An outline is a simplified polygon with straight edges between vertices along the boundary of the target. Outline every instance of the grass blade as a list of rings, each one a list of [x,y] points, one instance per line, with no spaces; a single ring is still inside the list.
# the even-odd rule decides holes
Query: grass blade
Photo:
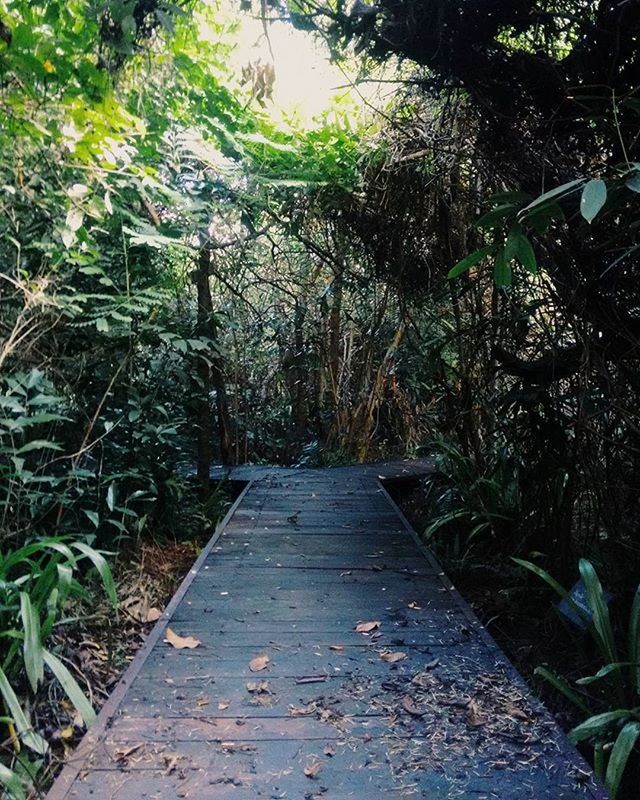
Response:
[[[605,785],[613,800],[615,800],[630,755],[640,735],[640,723],[636,722],[628,722],[620,732],[613,746],[606,771],[605,781]]]
[[[45,755],[48,750],[47,742],[36,732],[35,732],[27,719],[18,699],[3,670],[0,668],[0,693],[13,720],[18,734],[25,745],[35,752],[41,755]]]
[[[614,722],[628,718],[630,714],[629,709],[618,709],[593,716],[577,726],[573,730],[569,732],[569,738],[574,744],[581,741],[594,737]]]
[[[31,602],[30,596],[25,592],[20,592],[21,615],[24,633],[23,650],[25,669],[32,689],[35,693],[44,676],[43,650],[41,636],[39,617]]]
[[[108,597],[114,607],[117,605],[117,595],[115,585],[111,571],[105,559],[102,554],[83,542],[74,542],[72,546],[88,558],[93,564],[101,578]]]
[[[44,660],[63,688],[67,696],[80,714],[87,727],[95,721],[96,715],[94,710],[78,684],[67,668],[58,658],[48,651],[44,651]]]
[[[565,679],[551,672],[544,667],[539,666],[534,670],[534,674],[541,677],[545,680],[587,715],[591,715],[591,711],[586,703],[580,696],[568,683]]]
[[[0,781],[4,786],[8,793],[8,797],[12,800],[26,800],[26,796],[23,784],[18,775],[2,763],[0,763]]]

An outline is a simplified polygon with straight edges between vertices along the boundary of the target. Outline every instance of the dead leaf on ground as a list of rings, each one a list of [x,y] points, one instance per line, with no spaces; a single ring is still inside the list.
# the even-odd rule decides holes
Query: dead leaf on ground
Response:
[[[254,657],[250,662],[249,667],[252,672],[258,672],[263,670],[267,667],[270,662],[269,655],[264,654]]]
[[[153,607],[148,610],[146,617],[146,622],[154,622],[161,618],[163,612],[157,607]]]
[[[323,764],[319,761],[314,761],[304,767],[304,772],[305,776],[311,779],[315,779],[318,775],[322,768]]]
[[[408,608],[414,610],[421,610],[421,608],[415,601],[408,603]]]
[[[307,706],[297,706],[289,705],[289,711],[290,715],[295,717],[313,715],[317,709],[316,704],[312,703]]]
[[[144,743],[137,743],[127,748],[121,750],[117,750],[114,755],[114,759],[119,762],[125,762],[128,758],[139,750],[144,747]]]
[[[468,702],[467,711],[467,723],[474,727],[478,727],[484,725],[488,720],[482,713],[481,705],[475,699]]]
[[[408,696],[405,696],[402,701],[402,705],[405,711],[412,716],[419,717],[424,716],[424,712],[419,709],[412,698]]]
[[[179,761],[184,757],[178,753],[165,753],[163,757],[166,766],[163,772],[163,776],[169,776],[176,768]]]
[[[210,701],[206,696],[202,696],[196,699],[196,705],[199,707],[203,707],[209,705]]]
[[[169,644],[176,649],[194,649],[201,645],[201,641],[194,637],[190,636],[183,637],[175,633],[171,628],[167,628],[165,632],[164,642]]]
[[[356,632],[365,634],[373,631],[380,627],[380,621],[367,621],[363,622],[359,622],[355,628]]]
[[[269,681],[250,681],[246,683],[246,687],[248,692],[254,694],[267,694],[270,692],[269,685]]]
[[[343,652],[345,648],[344,647],[343,645],[330,645],[329,648],[330,650],[339,652]]]
[[[229,702],[222,701],[218,703],[218,710],[225,710],[229,708],[230,704]]]
[[[381,659],[388,663],[396,663],[403,660],[407,659],[407,654],[403,652],[392,652],[386,651],[381,654]]]
[[[334,756],[336,752],[335,748],[332,745],[328,744],[324,747],[323,751],[325,756],[330,757],[330,758]]]

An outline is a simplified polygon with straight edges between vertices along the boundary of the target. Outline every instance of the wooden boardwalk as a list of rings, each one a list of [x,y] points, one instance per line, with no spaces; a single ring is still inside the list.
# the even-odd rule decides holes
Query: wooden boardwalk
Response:
[[[237,800],[388,800],[392,798],[544,799],[605,798],[582,761],[421,545],[376,480],[376,469],[342,468],[330,470],[259,470],[213,538],[81,746],[48,795],[48,800],[130,800],[134,798]],[[194,637],[201,643],[193,649],[176,649],[165,641],[167,626],[178,635]]]

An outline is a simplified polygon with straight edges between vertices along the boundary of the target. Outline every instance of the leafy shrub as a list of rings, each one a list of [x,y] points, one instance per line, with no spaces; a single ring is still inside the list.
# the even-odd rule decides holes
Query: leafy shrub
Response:
[[[568,682],[543,667],[537,667],[536,673],[551,684],[588,716],[586,720],[574,728],[569,735],[574,743],[591,742],[594,749],[594,762],[597,773],[603,778],[612,799],[617,795],[630,759],[640,736],[640,584],[637,589],[632,604],[626,632],[626,642],[620,645],[617,641],[616,633],[598,575],[592,564],[586,558],[579,561],[579,571],[586,590],[586,597],[590,616],[573,602],[569,593],[546,571],[527,561],[515,559],[517,563],[539,576],[583,619],[604,663],[596,674],[578,679],[576,685],[588,688],[582,693],[570,686]]]
[[[56,623],[63,615],[66,602],[71,598],[87,596],[80,580],[86,576],[87,567],[95,569],[111,602],[115,606],[117,601],[114,583],[109,567],[102,554],[85,542],[66,537],[39,539],[20,548],[0,554],[0,695],[8,715],[6,719],[17,755],[22,744],[35,754],[42,756],[48,751],[47,743],[32,727],[24,701],[19,700],[29,692],[35,694],[43,682],[46,668],[60,684],[87,726],[96,718],[93,709],[69,670],[60,658],[45,647]],[[15,794],[20,778],[5,766],[0,772],[0,780]]]

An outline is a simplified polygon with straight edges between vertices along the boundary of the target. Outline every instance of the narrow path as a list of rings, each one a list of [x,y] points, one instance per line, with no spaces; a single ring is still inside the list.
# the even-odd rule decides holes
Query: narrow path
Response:
[[[377,481],[375,469],[348,468],[331,470],[259,471],[167,610],[171,631],[201,641],[195,649],[176,649],[165,642],[167,620],[161,620],[73,760],[50,791],[49,800],[160,798],[324,800],[410,798],[534,799],[604,798],[583,762],[418,542]]]

